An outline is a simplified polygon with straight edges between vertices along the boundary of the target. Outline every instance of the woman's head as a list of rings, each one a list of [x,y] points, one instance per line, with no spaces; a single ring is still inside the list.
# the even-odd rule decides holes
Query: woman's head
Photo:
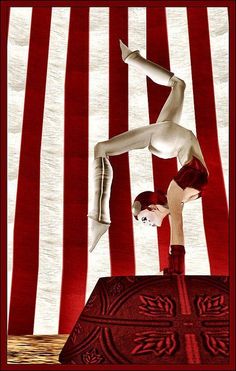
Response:
[[[163,220],[165,216],[169,214],[169,211],[167,202],[167,198],[164,192],[157,190],[156,192],[146,191],[141,193],[136,197],[132,206],[132,212],[135,218],[139,221],[146,225],[151,226],[158,227],[156,226],[161,226]]]

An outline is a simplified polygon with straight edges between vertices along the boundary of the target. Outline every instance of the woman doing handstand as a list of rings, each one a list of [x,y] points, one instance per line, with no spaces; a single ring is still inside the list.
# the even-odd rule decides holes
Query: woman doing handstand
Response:
[[[164,159],[177,157],[182,167],[171,181],[166,192],[159,191],[155,192],[143,192],[137,196],[133,203],[132,210],[134,217],[142,223],[160,227],[165,216],[169,215],[171,231],[170,242],[169,267],[164,270],[164,274],[184,274],[184,256],[185,252],[184,245],[183,220],[182,213],[184,203],[199,198],[208,180],[208,172],[199,143],[193,132],[180,125],[181,116],[183,105],[185,86],[185,82],[164,68],[142,57],[138,50],[132,51],[120,41],[123,62],[136,67],[158,84],[171,87],[171,91],[159,115],[156,123],[122,133],[106,141],[97,143],[94,149],[94,180],[95,188],[93,210],[88,214],[92,220],[91,224],[92,244],[90,250],[91,252],[102,235],[109,229],[110,221],[109,203],[113,171],[108,156],[115,156],[133,150],[147,147],[152,154]]]

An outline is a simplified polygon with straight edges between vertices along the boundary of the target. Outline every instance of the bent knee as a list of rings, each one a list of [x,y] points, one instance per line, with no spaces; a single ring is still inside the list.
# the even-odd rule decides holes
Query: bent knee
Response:
[[[185,81],[175,76],[174,75],[172,79],[173,83],[173,87],[178,87],[182,89],[183,91],[186,87],[186,85]]]
[[[104,142],[98,142],[94,147],[94,157],[95,159],[99,157],[105,157],[106,155]]]

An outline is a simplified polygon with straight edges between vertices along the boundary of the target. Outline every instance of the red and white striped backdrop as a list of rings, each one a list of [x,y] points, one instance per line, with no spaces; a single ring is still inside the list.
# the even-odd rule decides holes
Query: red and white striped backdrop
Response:
[[[180,165],[174,160],[160,160],[152,157],[146,149],[111,158],[114,174],[111,202],[112,225],[92,254],[88,253],[89,236],[87,214],[92,195],[91,168],[95,143],[124,131],[154,122],[169,92],[168,88],[158,86],[121,60],[119,46],[119,38],[128,43],[131,48],[140,49],[142,54],[171,70],[185,81],[187,85],[182,124],[197,134],[210,172],[210,180],[208,190],[204,198],[184,205],[184,219],[187,274],[228,274],[228,208],[227,204],[228,176],[228,19],[227,8],[130,7],[18,8],[10,9],[8,40],[8,273],[9,334],[52,334],[69,333],[99,276],[158,274],[166,263],[169,240],[168,220],[160,230],[140,226],[132,217],[130,206],[133,199],[139,192],[157,187],[165,189]]]

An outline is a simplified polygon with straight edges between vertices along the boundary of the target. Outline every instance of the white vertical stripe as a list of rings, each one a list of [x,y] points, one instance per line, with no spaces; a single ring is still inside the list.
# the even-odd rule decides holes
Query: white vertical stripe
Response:
[[[8,72],[8,90],[7,94],[8,102],[8,112],[7,116],[8,124],[8,160],[7,164],[8,168],[8,312],[9,310],[9,301],[11,289],[13,254],[13,236],[15,213],[16,197],[18,178],[19,161],[21,141],[21,137],[23,118],[23,113],[25,94],[25,89],[27,68],[29,44],[31,20],[32,8],[10,8],[9,32],[8,37],[8,64],[7,68]]]
[[[105,7],[97,8],[90,8],[89,49],[89,137],[89,203],[88,208],[90,211],[92,207],[93,187],[93,169],[92,167],[94,155],[94,147],[97,142],[107,140],[109,135],[109,99],[108,95],[109,89],[109,8]],[[110,276],[110,258],[108,233],[105,233],[92,253],[88,253],[88,269],[86,295],[87,300],[99,277],[104,276]],[[90,233],[88,239],[90,243],[91,238]],[[88,220],[90,225],[90,218]]]
[[[210,36],[211,55],[212,63],[214,88],[216,111],[218,139],[221,157],[227,199],[228,201],[228,196],[229,176],[228,178],[229,160],[228,156],[229,150],[229,98],[228,94],[229,90],[229,45],[228,22],[228,12],[227,8],[218,8],[210,7],[208,10],[208,17]]]
[[[186,83],[185,99],[181,121],[181,125],[191,130],[196,134],[196,127],[194,111],[194,106],[192,86],[192,81],[190,55],[188,32],[188,28],[186,8],[167,8],[166,12],[167,16],[167,23],[170,59],[171,71],[175,73],[175,75],[184,80]],[[204,228],[203,221],[202,203],[201,199],[199,199],[185,204],[183,213],[186,257],[186,274],[210,274],[210,270],[208,254]]]
[[[158,249],[157,232],[156,228],[148,227],[133,219],[134,242],[135,252],[136,275],[145,275],[160,274],[159,269],[159,260]],[[137,128],[149,124],[146,75],[138,71],[135,67],[129,66],[129,129]],[[132,202],[138,194],[144,191],[154,191],[152,161],[150,152],[146,149],[129,152],[129,160]],[[128,16],[129,32],[128,36],[129,42],[129,48],[132,50],[140,49],[141,54],[146,58],[146,8],[129,8]]]
[[[64,153],[64,91],[68,34],[70,8],[53,8],[52,13],[49,50],[44,113],[41,154],[40,171],[40,224],[39,247],[39,267],[34,330],[34,334],[54,334],[58,333],[58,328],[62,271],[63,243],[63,179],[64,163],[63,159]]]

